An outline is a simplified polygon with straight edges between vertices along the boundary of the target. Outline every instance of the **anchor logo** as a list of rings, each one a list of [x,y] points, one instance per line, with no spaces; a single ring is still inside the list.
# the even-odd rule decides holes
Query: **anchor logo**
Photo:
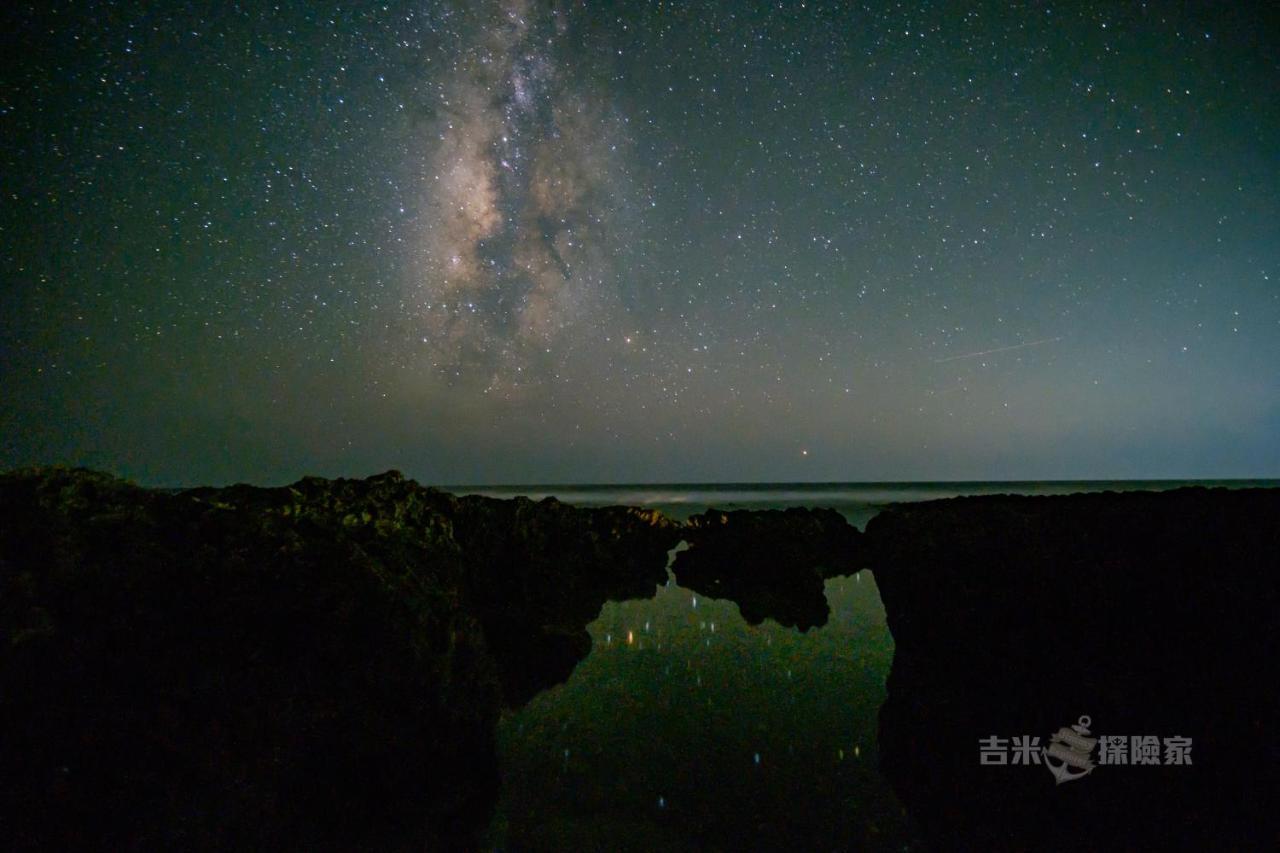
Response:
[[[1051,743],[1047,749],[1042,749],[1044,762],[1059,784],[1080,779],[1092,772],[1095,765],[1089,756],[1099,739],[1090,736],[1091,717],[1083,714],[1074,726],[1061,728],[1050,739]],[[1054,763],[1051,759],[1057,759],[1058,763]]]

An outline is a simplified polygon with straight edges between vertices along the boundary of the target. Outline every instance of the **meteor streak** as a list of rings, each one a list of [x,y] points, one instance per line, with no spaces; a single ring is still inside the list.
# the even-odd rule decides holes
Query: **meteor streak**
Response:
[[[1043,339],[976,352],[952,356],[934,360],[935,364],[945,363],[960,360],[989,355],[1060,341],[1062,336]]]

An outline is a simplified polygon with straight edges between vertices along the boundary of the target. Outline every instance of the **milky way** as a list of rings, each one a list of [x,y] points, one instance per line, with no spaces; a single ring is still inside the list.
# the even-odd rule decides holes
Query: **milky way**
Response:
[[[565,8],[517,1],[482,8],[461,28],[470,45],[460,53],[442,93],[425,178],[427,214],[421,237],[421,256],[412,276],[425,336],[437,365],[450,370],[489,371],[495,384],[511,383],[534,355],[550,353],[581,323],[609,308],[614,284],[614,209],[620,202],[620,122],[606,101],[559,64],[560,40],[568,25]]]

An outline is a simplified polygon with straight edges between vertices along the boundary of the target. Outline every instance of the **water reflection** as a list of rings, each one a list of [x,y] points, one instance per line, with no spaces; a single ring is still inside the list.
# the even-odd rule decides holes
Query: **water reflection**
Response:
[[[818,588],[831,610],[825,626],[803,634],[771,620],[748,622],[733,601],[706,597],[669,579],[652,599],[608,602],[588,629],[594,648],[563,685],[537,695],[522,709],[505,715],[498,732],[504,786],[489,841],[497,849],[654,849],[863,848],[900,850],[913,840],[903,812],[877,770],[876,725],[893,648],[873,578],[833,578]]]

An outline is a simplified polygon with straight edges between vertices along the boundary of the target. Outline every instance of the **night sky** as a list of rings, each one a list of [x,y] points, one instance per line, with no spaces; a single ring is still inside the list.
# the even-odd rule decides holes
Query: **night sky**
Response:
[[[50,461],[89,465],[152,483],[282,482],[307,474],[361,476],[389,468],[435,483],[1280,477],[1280,31],[1260,3],[954,4],[563,2],[13,3],[5,9],[0,102],[0,468]]]

